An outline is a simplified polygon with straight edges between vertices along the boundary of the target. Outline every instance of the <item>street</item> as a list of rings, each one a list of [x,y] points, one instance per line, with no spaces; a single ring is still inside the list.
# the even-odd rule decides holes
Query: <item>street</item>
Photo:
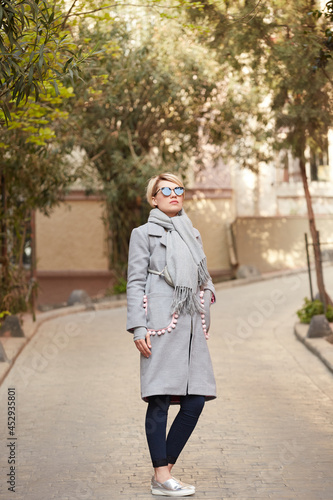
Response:
[[[296,312],[309,292],[306,272],[234,287],[217,286],[217,303],[212,306],[212,322],[209,343],[218,389],[218,398],[207,403],[197,426],[174,469],[174,475],[186,482],[196,485],[195,499],[251,499],[328,500],[333,498],[333,374],[294,337],[293,326],[297,319]],[[85,500],[130,500],[155,498],[149,493],[152,469],[144,432],[145,403],[140,400],[139,371],[139,356],[130,334],[125,331],[126,308],[93,311],[57,318],[44,324],[20,355],[0,389],[1,456],[0,469],[0,500]],[[333,294],[333,267],[325,268],[325,280],[328,291]],[[8,430],[9,408],[14,409],[15,417]],[[177,407],[170,408],[170,417],[176,415]]]

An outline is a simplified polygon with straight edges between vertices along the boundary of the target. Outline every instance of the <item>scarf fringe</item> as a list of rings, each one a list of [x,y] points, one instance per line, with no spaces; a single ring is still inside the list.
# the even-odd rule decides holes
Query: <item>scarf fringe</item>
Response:
[[[188,287],[176,286],[174,292],[173,299],[171,307],[173,315],[175,313],[179,314],[183,312],[187,313],[191,315],[197,312],[201,313],[205,312],[199,301],[195,293],[193,293],[192,289]]]
[[[167,243],[166,260],[167,268],[175,287],[172,305],[172,314],[184,312],[192,315],[196,313],[203,313],[204,310],[196,295],[198,287],[203,288],[210,279],[207,267],[207,261],[202,247],[196,237],[194,232],[192,223],[185,213],[183,208],[178,216],[170,218],[163,212],[156,208],[150,211],[150,215],[148,221],[158,225],[167,230]]]
[[[198,282],[199,286],[204,285],[209,281],[210,277],[210,276],[208,272],[206,258],[205,258],[201,260],[198,266]]]

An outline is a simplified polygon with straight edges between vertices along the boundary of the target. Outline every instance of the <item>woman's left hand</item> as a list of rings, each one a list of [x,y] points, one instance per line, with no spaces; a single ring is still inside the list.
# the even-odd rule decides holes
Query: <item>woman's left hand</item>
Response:
[[[145,339],[140,339],[135,341],[135,344],[140,353],[147,358],[149,358],[151,355],[151,350],[150,333],[147,332]]]

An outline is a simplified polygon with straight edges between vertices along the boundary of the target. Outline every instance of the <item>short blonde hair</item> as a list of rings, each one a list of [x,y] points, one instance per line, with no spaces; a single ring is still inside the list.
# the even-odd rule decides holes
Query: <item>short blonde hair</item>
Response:
[[[164,180],[175,183],[179,186],[184,188],[184,185],[180,178],[174,174],[167,172],[156,176],[152,177],[148,182],[146,193],[146,197],[148,202],[150,206],[154,207],[154,205],[152,199],[155,195],[158,188],[159,182]]]

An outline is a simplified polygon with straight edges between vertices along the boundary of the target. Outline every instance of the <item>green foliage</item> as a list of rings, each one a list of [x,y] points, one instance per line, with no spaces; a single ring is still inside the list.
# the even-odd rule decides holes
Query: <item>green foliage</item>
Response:
[[[10,151],[13,144],[18,141],[14,137],[17,132],[21,133],[20,140],[20,145],[31,143],[37,146],[46,146],[55,136],[54,123],[67,119],[68,115],[66,111],[60,109],[61,104],[64,99],[68,99],[72,96],[73,90],[71,87],[67,88],[60,83],[56,92],[53,86],[49,83],[44,85],[44,94],[40,96],[39,102],[35,102],[30,96],[26,103],[18,106],[14,106],[14,102],[10,102],[11,112],[11,121],[7,127],[0,128],[1,148]],[[5,120],[4,112],[0,110],[0,122]]]
[[[5,0],[0,5],[0,107],[3,111],[7,123],[11,118],[11,111],[8,102],[15,101],[17,105],[31,95],[38,101],[40,93],[44,93],[44,82],[51,83],[58,94],[58,83],[67,75],[73,80],[80,77],[80,67],[91,55],[97,51],[97,45],[89,47],[87,52],[85,44],[77,44],[76,33],[82,18],[88,20],[91,27],[101,26],[107,30],[117,16],[116,11],[121,12],[122,17],[127,17],[133,7],[125,1],[108,5],[102,2],[91,0],[81,0],[79,4],[74,0],[70,6],[63,0],[13,0],[9,1]],[[141,12],[149,15],[151,11],[162,18],[179,19],[179,11],[183,9],[200,11],[202,7],[201,2],[192,2],[188,0],[180,0],[168,6],[162,6],[160,0],[146,0],[135,5],[139,9],[142,4]]]
[[[333,1],[329,0],[324,6],[323,10],[314,9],[309,12],[308,15],[315,19],[318,25],[323,25],[322,33],[320,35],[320,48],[318,49],[318,53],[314,63],[313,69],[315,70],[321,69],[325,73],[325,69],[328,64],[332,58],[331,53],[333,49]],[[326,23],[323,23],[323,19],[325,19]]]
[[[60,136],[56,137],[57,128],[68,118],[68,112],[60,109],[63,99],[70,99],[73,91],[59,84],[58,96],[51,85],[45,85],[45,93],[36,104],[30,96],[26,105],[22,103],[13,109],[12,120],[7,127],[0,128],[0,186],[1,190],[0,201],[0,231],[2,235],[0,242],[1,256],[5,256],[1,270],[0,309],[9,308],[13,313],[29,308],[29,285],[23,259],[26,244],[30,236],[30,223],[32,211],[38,209],[45,214],[49,214],[53,206],[58,203],[64,192],[77,177],[80,169],[66,162]]]
[[[45,93],[44,82],[50,82],[58,95],[58,81],[66,74],[73,76],[78,73],[78,66],[83,57],[81,52],[77,50],[70,31],[66,25],[65,3],[29,0],[15,0],[10,2],[2,2],[0,8],[0,106],[6,121],[11,119],[11,100],[19,105],[22,100],[26,101],[31,94],[38,100],[40,93]]]
[[[315,315],[324,314],[324,308],[323,304],[320,300],[316,300],[312,301],[305,297],[303,307],[296,312],[301,322],[308,324],[311,322],[311,318]],[[333,306],[329,304],[326,309],[326,317],[328,321],[333,322]]]
[[[124,275],[127,261],[129,235],[134,227],[146,221],[149,207],[144,201],[145,187],[149,178],[163,170],[183,173],[195,155],[199,155],[199,139],[198,130],[199,122],[209,115],[210,109],[205,107],[215,91],[219,68],[213,58],[207,60],[208,50],[199,46],[193,33],[182,30],[169,20],[161,20],[157,26],[149,23],[136,28],[120,21],[113,23],[113,27],[105,32],[100,26],[91,28],[83,25],[80,35],[82,43],[99,44],[101,50],[92,63],[85,66],[83,73],[83,81],[78,81],[74,87],[76,97],[71,101],[70,112],[71,129],[76,138],[74,143],[85,150],[102,183],[107,207],[105,219],[109,231],[110,267]]]
[[[2,324],[2,321],[1,320],[6,318],[4,317],[11,315],[11,313],[9,311],[5,310],[6,311],[1,311],[0,314],[0,328]]]
[[[111,294],[114,295],[122,294],[126,293],[127,285],[127,281],[122,276],[118,277],[118,278],[111,291]]]
[[[29,297],[27,296],[29,288],[29,285],[26,274],[26,270],[22,267],[20,267],[15,264],[9,263],[8,269],[5,271],[8,273],[6,276],[2,275],[2,283],[0,297],[0,311],[9,311],[13,314],[28,311],[29,307]]]
[[[3,153],[0,165],[0,170],[6,190],[7,200],[7,209],[5,214],[0,210],[0,220],[6,219],[6,224],[11,227],[15,227],[15,221],[18,217],[23,221],[27,218],[29,210],[38,209],[48,214],[52,206],[57,203],[65,188],[71,184],[77,177],[76,169],[66,163],[60,141],[56,141],[56,125],[68,118],[68,112],[58,109],[62,99],[71,95],[71,91],[60,87],[60,95],[55,97],[55,91],[50,87],[38,104],[29,99],[27,105],[16,108],[12,116],[12,121],[8,127],[0,129],[0,140]]]
[[[207,36],[202,35],[202,41],[217,51],[221,64],[228,63],[231,81],[239,83],[228,90],[233,102],[239,102],[241,111],[236,107],[234,117],[243,115],[243,120],[239,120],[241,143],[248,135],[250,122],[256,130],[256,143],[252,142],[251,147],[252,151],[260,147],[259,141],[264,148],[285,149],[291,150],[295,158],[303,158],[306,146],[317,152],[325,150],[327,130],[332,121],[333,109],[327,77],[321,72],[314,72],[313,65],[321,46],[323,30],[328,28],[323,20],[319,24],[314,17],[308,15],[314,2],[306,0],[294,0],[288,3],[280,0],[258,4],[251,0],[245,6],[242,11],[243,2],[222,3],[218,2],[204,1],[203,15],[199,12],[192,13],[196,19],[202,15],[207,19],[213,31]],[[333,66],[330,62],[326,68],[326,74],[331,74]],[[251,93],[252,103],[247,98],[247,93]]]

